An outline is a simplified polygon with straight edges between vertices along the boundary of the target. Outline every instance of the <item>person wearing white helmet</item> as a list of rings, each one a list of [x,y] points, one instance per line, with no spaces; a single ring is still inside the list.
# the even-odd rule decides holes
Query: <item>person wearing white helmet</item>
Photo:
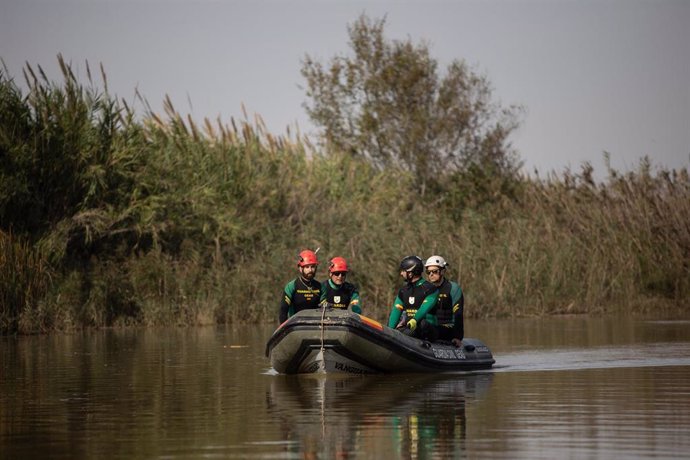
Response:
[[[435,312],[438,324],[437,329],[439,340],[450,341],[456,346],[460,347],[464,334],[464,323],[463,319],[464,301],[464,295],[461,288],[456,282],[448,280],[445,276],[445,272],[449,265],[442,256],[434,255],[426,259],[425,266],[428,281],[438,287],[439,294]]]

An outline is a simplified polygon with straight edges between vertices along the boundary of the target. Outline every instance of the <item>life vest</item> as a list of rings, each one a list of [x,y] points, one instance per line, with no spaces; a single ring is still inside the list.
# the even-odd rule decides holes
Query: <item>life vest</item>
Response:
[[[299,278],[294,280],[294,289],[290,304],[294,314],[302,310],[318,308],[320,300],[321,288],[321,283],[316,280],[312,280],[309,284],[305,283],[303,279]]]
[[[449,323],[453,323],[453,302],[451,292],[452,285],[445,277],[444,280],[439,287],[439,294],[437,302],[436,312],[435,313],[439,324]]]
[[[330,307],[342,309],[347,309],[349,305],[356,287],[349,282],[345,282],[338,287],[334,288],[329,281],[325,281],[326,299]]]
[[[400,289],[398,293],[398,298],[403,302],[403,310],[406,314],[408,318],[413,318],[427,296],[435,291],[437,287],[426,280],[419,284],[407,284]],[[434,307],[428,314],[434,315],[436,307]]]

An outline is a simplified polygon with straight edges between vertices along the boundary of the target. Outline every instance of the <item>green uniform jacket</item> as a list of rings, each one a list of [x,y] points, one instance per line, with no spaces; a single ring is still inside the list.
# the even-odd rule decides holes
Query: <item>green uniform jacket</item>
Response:
[[[435,313],[435,309],[438,297],[438,287],[421,278],[414,283],[407,283],[399,292],[393,304],[389,318],[388,327],[395,328],[404,310],[407,314],[408,320],[414,318],[418,323],[423,319],[433,325],[437,324]]]
[[[325,301],[330,306],[334,308],[346,309],[350,308],[354,312],[360,314],[362,313],[359,295],[357,289],[353,284],[346,281],[340,286],[336,285],[332,280],[328,279],[322,283],[324,287],[321,296],[321,301]]]
[[[436,311],[436,315],[439,325],[452,329],[452,338],[462,339],[464,335],[464,322],[463,318],[464,302],[464,295],[461,288],[456,282],[450,281],[445,278],[439,287],[439,296]]]
[[[285,286],[280,306],[279,320],[281,324],[294,314],[302,310],[309,309],[315,309],[319,307],[320,300],[324,289],[322,285],[319,281],[315,280],[308,282],[302,278],[298,277],[290,282]]]

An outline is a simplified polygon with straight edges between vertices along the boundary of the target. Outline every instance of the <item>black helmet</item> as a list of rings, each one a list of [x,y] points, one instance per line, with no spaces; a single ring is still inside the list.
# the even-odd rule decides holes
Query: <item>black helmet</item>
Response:
[[[422,272],[423,272],[424,264],[421,258],[413,255],[414,256],[408,256],[403,259],[400,264],[400,270],[410,273],[415,276],[421,276]]]

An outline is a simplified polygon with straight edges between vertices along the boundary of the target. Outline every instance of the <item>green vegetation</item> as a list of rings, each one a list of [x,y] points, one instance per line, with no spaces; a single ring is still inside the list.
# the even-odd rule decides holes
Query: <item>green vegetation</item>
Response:
[[[260,120],[197,123],[178,114],[168,100],[164,117],[150,113],[141,121],[125,103],[110,96],[103,75],[104,90],[98,90],[90,78],[87,86],[78,82],[69,66],[59,59],[65,77],[62,83],[49,82],[41,70],[25,69],[29,88],[26,96],[5,72],[0,72],[0,332],[29,333],[90,327],[277,321],[278,300],[284,284],[296,274],[296,257],[299,249],[321,247],[320,259],[342,254],[353,267],[350,279],[360,286],[365,315],[384,320],[399,283],[396,266],[404,255],[441,253],[452,264],[451,277],[459,279],[467,295],[466,313],[469,317],[571,313],[644,312],[657,308],[688,309],[690,294],[690,181],[687,171],[656,170],[645,160],[637,171],[622,175],[611,169],[605,183],[594,183],[590,167],[544,179],[508,176],[482,164],[447,171],[422,196],[409,187],[416,174],[397,165],[375,165],[369,159],[330,147],[317,148],[295,135],[275,136],[267,133]],[[318,276],[326,277],[323,263]]]

